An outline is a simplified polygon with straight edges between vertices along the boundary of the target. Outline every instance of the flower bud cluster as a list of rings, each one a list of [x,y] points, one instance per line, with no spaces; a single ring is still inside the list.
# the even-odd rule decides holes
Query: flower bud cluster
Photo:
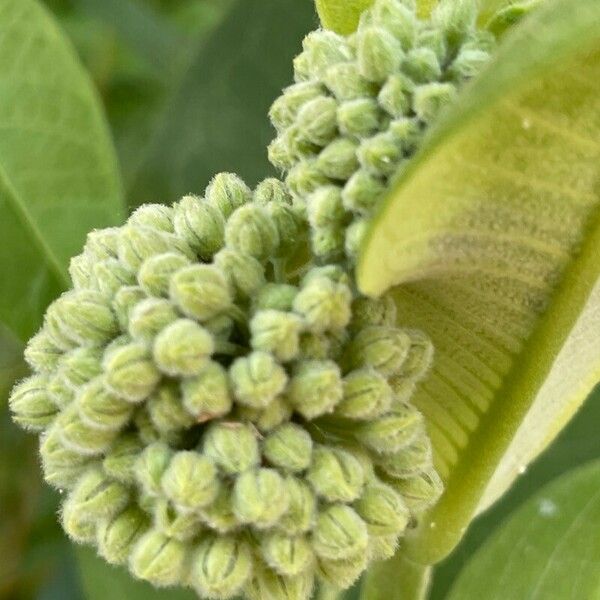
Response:
[[[478,73],[488,61],[495,42],[493,36],[476,28],[476,3],[472,0],[446,0],[438,4],[431,18],[425,21],[416,17],[415,3],[407,0],[376,0],[371,8],[363,13],[357,32],[346,37],[324,30],[315,31],[305,38],[302,53],[294,60],[295,80],[272,105],[270,116],[278,135],[269,148],[270,161],[285,174],[287,183],[296,201],[305,207],[311,225],[312,247],[315,254],[326,259],[355,255],[365,232],[367,223],[393,176],[397,176],[417,149],[428,127],[455,97],[459,87]]]
[[[408,0],[376,0],[355,34],[346,39],[322,30],[309,35],[295,65],[297,82],[274,105],[270,115],[280,134],[270,149],[272,161],[287,172],[286,182],[268,178],[252,190],[234,174],[217,174],[202,197],[187,196],[173,206],[145,205],[134,212],[124,226],[90,232],[83,253],[69,265],[73,288],[49,306],[41,331],[30,341],[24,354],[34,374],[16,386],[9,401],[16,423],[38,433],[45,480],[67,492],[61,514],[64,529],[75,541],[93,545],[108,562],[127,565],[132,574],[157,586],[191,586],[201,597],[308,600],[316,584],[347,589],[373,561],[391,557],[408,526],[440,496],[442,484],[432,465],[432,450],[421,415],[410,399],[433,360],[433,348],[423,332],[399,327],[393,296],[370,299],[359,294],[353,281],[354,255],[369,218],[393,174],[414,151],[426,127],[463,82],[486,61],[492,43],[474,28],[474,13],[468,0],[441,3],[430,22],[420,22]]]

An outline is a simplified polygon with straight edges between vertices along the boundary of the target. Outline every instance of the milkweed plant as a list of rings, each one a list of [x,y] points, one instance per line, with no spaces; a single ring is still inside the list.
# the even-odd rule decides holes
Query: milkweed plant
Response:
[[[32,373],[14,386],[8,401],[15,423],[38,435],[44,480],[61,491],[60,522],[68,537],[154,586],[192,588],[200,598],[289,599],[336,598],[362,578],[361,599],[424,598],[431,566],[453,550],[473,516],[493,502],[559,431],[599,377],[600,353],[583,339],[597,340],[598,322],[592,320],[598,261],[598,105],[593,76],[600,77],[600,7],[592,0],[583,0],[572,10],[566,0],[508,3],[443,0],[433,7],[413,0],[346,2],[317,1],[321,25],[306,36],[293,63],[293,80],[273,102],[269,115],[275,134],[266,152],[277,174],[250,186],[234,173],[217,173],[207,187],[170,204],[143,204],[121,225],[92,229],[80,254],[69,260],[69,289],[52,302],[23,354]]]

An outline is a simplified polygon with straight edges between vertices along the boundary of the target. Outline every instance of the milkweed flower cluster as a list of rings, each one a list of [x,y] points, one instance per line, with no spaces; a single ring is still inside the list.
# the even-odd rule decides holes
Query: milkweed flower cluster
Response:
[[[411,402],[413,391],[432,363],[433,347],[421,332],[400,327],[392,295],[371,299],[358,293],[353,278],[354,257],[361,232],[394,171],[407,159],[438,109],[483,60],[488,39],[475,33],[473,11],[440,11],[431,22],[420,22],[404,1],[378,0],[365,15],[357,33],[346,39],[322,30],[309,35],[295,64],[297,81],[274,105],[271,114],[280,135],[269,150],[273,163],[285,170],[285,181],[266,179],[253,190],[234,174],[217,174],[202,197],[187,196],[173,206],[145,205],[134,212],[124,226],[91,232],[83,252],[69,265],[73,288],[49,306],[41,331],[29,342],[24,356],[35,373],[14,388],[9,402],[17,423],[38,433],[45,480],[66,492],[61,514],[64,530],[77,542],[93,545],[109,563],[126,564],[133,575],[157,586],[188,585],[205,598],[308,599],[318,582],[342,589],[350,586],[372,561],[391,557],[407,527],[440,496],[442,484],[432,465],[431,445],[420,413]]]

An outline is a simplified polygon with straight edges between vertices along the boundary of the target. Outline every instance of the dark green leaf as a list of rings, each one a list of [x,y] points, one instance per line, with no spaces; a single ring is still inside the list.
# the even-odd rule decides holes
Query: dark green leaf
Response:
[[[0,5],[0,174],[0,278],[3,282],[0,300],[0,320],[21,338],[26,338],[38,327],[44,306],[67,284],[66,268],[69,258],[80,249],[86,233],[92,228],[120,221],[122,217],[121,193],[115,158],[99,103],[88,78],[81,68],[69,44],[45,10],[32,0],[3,0]]]

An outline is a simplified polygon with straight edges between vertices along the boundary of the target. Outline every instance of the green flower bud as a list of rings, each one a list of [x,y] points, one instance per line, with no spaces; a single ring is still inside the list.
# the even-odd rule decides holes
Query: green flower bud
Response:
[[[119,240],[121,233],[121,228],[111,227],[113,228],[97,229],[88,233],[84,250],[85,255],[91,258],[93,262],[117,257]]]
[[[218,206],[214,205],[195,196],[186,196],[176,205],[174,222],[177,235],[183,240],[204,260],[209,260],[224,245],[224,232],[225,220]]]
[[[290,383],[288,391],[288,398],[293,408],[305,418],[310,420],[333,411],[335,407],[341,400],[343,396],[343,387],[340,370],[337,364],[332,361],[305,361],[300,364]]]
[[[97,348],[90,348],[82,347],[74,350],[64,356],[60,363],[59,372],[64,384],[74,391],[78,389],[102,373],[101,362],[101,351]]]
[[[289,500],[288,510],[281,518],[277,524],[278,529],[290,536],[296,536],[307,532],[311,530],[316,520],[316,514],[317,504],[315,496],[313,492],[305,482],[293,477],[287,477],[284,481],[285,486]]]
[[[312,565],[314,559],[311,545],[306,537],[290,537],[281,533],[276,532],[265,535],[261,543],[261,552],[264,559],[269,566],[282,576],[294,576],[299,575],[307,571]]]
[[[80,477],[83,472],[87,467],[90,459],[66,446],[61,437],[58,428],[55,426],[47,431],[41,440],[40,447],[41,462],[45,481],[54,487],[60,489],[66,488],[70,489]]]
[[[406,478],[389,481],[393,486],[402,496],[411,513],[416,514],[421,513],[432,506],[437,502],[443,491],[443,482],[435,470],[431,467],[416,475]]]
[[[418,83],[426,83],[439,80],[441,76],[441,68],[435,51],[426,47],[420,47],[412,50],[408,53],[402,65],[403,71],[409,78]]]
[[[341,190],[335,186],[326,186],[313,193],[307,200],[308,208],[308,216],[310,224],[314,228],[330,226],[340,226],[343,222],[346,215],[342,201]]]
[[[389,476],[395,478],[409,478],[418,473],[427,469],[432,463],[432,452],[431,443],[424,430],[421,435],[419,435],[407,446],[395,453],[378,456],[376,461],[378,466]]]
[[[322,558],[318,560],[318,572],[321,578],[336,589],[346,589],[352,586],[366,569],[368,565],[369,555],[366,551],[351,557],[341,560],[334,560]]]
[[[242,538],[231,536],[212,536],[203,540],[199,545],[193,557],[190,579],[193,586],[200,596],[214,598],[232,598],[240,592],[250,576],[252,569],[252,557],[249,545]]]
[[[82,476],[68,496],[67,502],[74,514],[78,513],[85,516],[83,520],[98,521],[102,519],[110,519],[121,512],[129,502],[129,489],[118,482],[112,480],[99,468],[89,468]]]
[[[357,152],[357,155],[361,165],[370,175],[377,177],[387,177],[393,175],[402,159],[402,152],[396,143],[394,137],[387,132],[376,135],[363,141]]]
[[[48,378],[44,375],[36,375],[26,379],[13,388],[9,400],[9,405],[14,421],[23,428],[33,431],[42,431],[51,424],[58,411],[57,407],[50,397],[47,391]]]
[[[161,486],[167,497],[179,508],[186,511],[195,511],[211,503],[217,496],[219,485],[216,468],[213,462],[208,458],[194,451],[180,451],[175,454],[168,465],[161,479]]]
[[[291,205],[292,199],[284,183],[276,178],[267,178],[258,184],[253,195],[253,200],[257,205],[267,206],[271,204],[278,204]]]
[[[100,293],[89,290],[79,290],[65,293],[51,305],[46,314],[46,321],[54,343],[66,349],[78,345],[89,346],[102,344],[108,342],[117,332],[117,323],[113,313]]]
[[[361,75],[367,80],[379,83],[385,81],[387,77],[399,69],[404,56],[401,45],[392,34],[382,27],[369,26],[359,29],[357,36],[358,45],[357,50],[358,69]]]
[[[314,255],[323,260],[335,260],[343,253],[344,241],[344,228],[338,225],[328,225],[322,227],[314,228],[311,233],[311,247]]]
[[[115,295],[112,301],[112,308],[117,318],[121,331],[127,331],[128,329],[130,314],[133,309],[136,305],[147,297],[145,292],[140,287],[134,286],[127,286],[120,289]]]
[[[311,600],[314,585],[314,576],[311,570],[295,576],[285,576],[278,573],[265,565],[260,562],[255,562],[253,576],[244,590],[247,596],[251,600]]]
[[[417,34],[416,46],[431,49],[435,55],[439,64],[447,64],[448,60],[448,50],[445,37],[439,29],[435,28],[424,28]]]
[[[183,406],[178,387],[173,383],[169,382],[159,386],[149,399],[147,403],[147,408],[152,422],[158,431],[162,433],[166,433],[190,428],[194,425],[196,421]]]
[[[405,51],[414,45],[419,23],[414,11],[407,7],[400,0],[378,0],[373,6],[371,13],[374,22],[386,28],[401,44]]]
[[[272,353],[279,361],[286,362],[292,360],[297,356],[299,349],[299,338],[302,327],[302,320],[294,314],[273,310],[261,310],[256,313],[250,322],[251,346],[256,350]]]
[[[40,330],[35,336],[30,339],[24,351],[24,356],[27,363],[33,371],[43,373],[52,373],[56,368],[64,352],[58,346],[53,343],[46,331]]]
[[[292,309],[294,300],[298,293],[298,288],[294,286],[286,284],[266,283],[258,292],[257,296],[255,297],[253,307],[255,312],[261,310],[273,310],[286,312]]]
[[[387,560],[393,557],[398,549],[399,541],[399,536],[393,535],[388,536],[370,537],[369,542],[368,554],[370,561],[382,561]]]
[[[99,376],[81,388],[76,400],[80,418],[84,424],[92,428],[116,433],[124,427],[131,417],[133,410],[132,404],[113,394],[104,386],[104,376]]]
[[[347,256],[354,260],[357,257],[365,237],[370,224],[370,220],[365,218],[360,219],[355,219],[353,223],[347,228],[344,248]]]
[[[406,330],[411,340],[410,348],[406,359],[403,364],[401,369],[397,374],[397,376],[417,381],[421,380],[429,370],[433,362],[434,348],[430,339],[422,331],[410,329],[412,330]]]
[[[295,84],[284,89],[283,94],[272,104],[269,114],[271,122],[278,131],[282,131],[289,127],[294,123],[300,109],[308,102],[323,95],[323,89],[320,84],[312,82],[304,82]]]
[[[331,348],[331,340],[324,334],[304,333],[300,339],[300,350],[299,357],[303,359],[311,361],[314,360],[318,361],[328,359]]]
[[[106,455],[102,463],[103,468],[109,477],[122,483],[131,484],[135,481],[135,475],[134,471],[136,462],[145,447],[141,439],[135,434],[126,434],[119,436]]]
[[[111,520],[102,521],[98,524],[97,533],[97,541],[99,554],[110,564],[120,565],[126,563],[134,544],[147,532],[150,524],[147,515],[136,506],[132,505]]]
[[[219,315],[231,307],[232,303],[231,293],[226,279],[223,273],[213,265],[195,264],[180,270],[172,277],[170,285],[170,296],[174,303],[189,317],[204,321]]]
[[[179,507],[175,507],[168,501],[159,499],[154,502],[153,507],[153,518],[154,526],[162,533],[167,536],[184,542],[193,538],[197,537],[204,528],[199,516],[195,513],[181,512]]]
[[[365,482],[365,474],[361,462],[350,453],[340,448],[321,446],[314,450],[312,463],[306,476],[307,480],[318,495],[328,502],[352,502],[360,496]]]
[[[298,210],[289,205],[278,203],[272,203],[266,206],[266,210],[275,225],[278,232],[279,242],[278,256],[286,255],[296,250],[299,243],[303,238],[307,227],[303,219],[300,218]]]
[[[103,366],[105,374],[105,384],[107,389],[119,397],[133,403],[140,402],[149,396],[160,380],[161,376],[151,358],[149,351],[142,343],[133,342],[117,347],[104,355]]]
[[[319,514],[313,536],[313,548],[320,559],[331,560],[347,560],[358,556],[366,551],[368,544],[368,533],[366,524],[351,507],[341,504],[335,504],[326,508]]]
[[[214,342],[212,337],[204,328],[194,321],[189,319],[178,319],[163,329],[154,342],[153,352],[154,360],[161,371],[171,376],[191,376],[198,375],[207,364],[214,350]]]
[[[333,140],[337,131],[336,112],[337,114],[337,103],[333,98],[325,96],[319,96],[303,105],[297,114],[296,124],[300,131],[303,138],[313,144],[323,147]]]
[[[348,210],[360,214],[367,214],[371,213],[377,203],[385,192],[385,188],[381,182],[370,174],[367,170],[359,170],[352,176],[346,184],[342,192],[342,196],[344,207]]]
[[[119,240],[118,256],[121,263],[130,270],[137,272],[143,263],[152,256],[174,251],[182,253],[193,259],[193,253],[185,241],[174,234],[169,233],[152,228],[141,226],[127,225],[121,229]]]
[[[229,374],[235,398],[240,404],[254,408],[266,408],[285,388],[287,381],[287,376],[285,371],[270,354],[259,351],[255,351],[245,357],[239,358],[234,361],[230,368]]]
[[[129,569],[135,577],[145,580],[158,587],[169,586],[180,584],[185,574],[187,547],[184,543],[166,536],[157,530],[151,529],[140,538],[134,546],[129,559]]]
[[[144,204],[136,209],[131,215],[127,221],[130,225],[148,227],[159,231],[163,231],[173,233],[173,208],[160,204]]]
[[[402,117],[408,113],[411,107],[411,95],[414,88],[414,83],[400,72],[389,77],[379,94],[378,99],[380,106],[393,117],[398,118]]]
[[[261,468],[245,472],[238,476],[233,489],[233,509],[234,513],[241,523],[253,525],[261,529],[268,528],[274,525],[286,511],[289,505],[289,497],[285,483],[276,470]]]
[[[68,270],[74,289],[88,289],[91,285],[91,278],[93,261],[88,254],[81,254],[71,258],[69,264]]]
[[[450,2],[446,0],[437,5],[431,16],[432,22],[444,31],[448,45],[452,49],[459,47],[461,43],[465,40],[470,32],[474,30],[476,21],[478,15],[477,4],[474,0],[458,0]]]
[[[382,112],[378,104],[375,100],[368,98],[364,98],[344,102],[337,108],[337,121],[340,132],[345,135],[357,138],[365,138],[376,132],[379,128],[382,116]]]
[[[169,438],[168,434],[161,435],[155,427],[150,417],[146,404],[144,404],[138,409],[134,415],[133,420],[134,425],[137,429],[140,439],[146,444],[152,444],[155,442],[159,441],[163,438]]]
[[[443,109],[455,100],[457,94],[455,86],[449,83],[432,83],[419,86],[415,89],[413,104],[414,111],[419,119],[426,123],[430,123],[437,118],[441,110]]]
[[[336,408],[336,414],[346,418],[367,421],[380,416],[389,410],[393,399],[393,392],[384,376],[372,369],[361,369],[350,372],[344,379],[344,394],[343,399]]]
[[[60,518],[63,529],[68,536],[77,543],[82,544],[90,544],[94,542],[96,537],[97,521],[87,518],[86,512],[81,511],[78,506],[66,500],[62,507]]]
[[[401,150],[406,155],[413,153],[416,149],[423,135],[423,129],[417,118],[400,118],[391,122],[389,126],[388,131],[394,141]]]
[[[323,80],[325,84],[337,99],[339,101],[345,101],[368,97],[374,95],[376,88],[373,84],[365,79],[359,72],[357,65],[351,62],[344,62],[330,66],[324,74]]]
[[[289,172],[285,181],[292,193],[298,198],[304,198],[312,193],[324,185],[332,183],[321,171],[316,160],[304,160],[295,165]]]
[[[225,481],[223,481],[218,494],[213,503],[202,509],[198,513],[204,522],[212,529],[222,534],[230,532],[240,526],[233,511],[232,502],[232,486]]]
[[[224,314],[223,314],[203,322],[203,326],[215,339],[228,340],[232,333],[234,326],[234,322],[232,318]]]
[[[254,204],[248,204],[236,210],[231,216],[226,224],[225,235],[227,246],[232,249],[251,256],[260,261],[265,261],[273,255],[280,242],[279,235],[275,224],[264,207]]]
[[[391,413],[372,421],[362,424],[355,432],[356,437],[364,444],[375,451],[382,454],[395,453],[411,444],[422,431],[423,425],[423,417],[417,409],[408,405],[394,406]]]
[[[230,284],[237,294],[243,298],[247,298],[251,297],[259,291],[265,284],[264,266],[257,260],[251,256],[232,249],[227,248],[222,250],[215,256],[214,261],[215,265],[225,274]]]
[[[290,419],[293,411],[287,402],[284,397],[279,396],[272,401],[265,409],[257,409],[246,407],[239,407],[238,412],[241,419],[249,421],[261,432],[269,432]]]
[[[263,455],[273,466],[286,471],[295,472],[299,472],[308,468],[311,462],[312,452],[312,440],[309,434],[300,426],[292,423],[287,423],[279,427],[266,437],[263,446]]]
[[[248,187],[237,175],[230,173],[219,173],[212,179],[205,192],[206,198],[208,202],[219,209],[226,220],[235,210],[251,200],[252,195],[251,191]]]
[[[206,456],[216,463],[223,472],[228,475],[238,474],[257,466],[260,462],[260,456],[257,438],[256,434],[252,428],[241,423],[231,422],[221,422],[211,426],[205,434],[203,441],[203,451]]]
[[[348,286],[342,283],[337,283],[326,277],[315,277],[307,281],[295,299],[293,307],[295,312],[302,316],[306,321],[312,333],[321,333],[327,331],[345,328],[350,320],[351,315],[350,304],[353,297]]]
[[[459,83],[477,76],[482,69],[490,62],[490,54],[484,50],[470,49],[463,49],[459,54],[452,64],[449,70],[449,74],[452,80]]]
[[[302,45],[308,60],[309,73],[312,78],[320,79],[329,67],[333,65],[351,60],[352,54],[345,38],[331,31],[321,30],[310,32],[304,39]]]
[[[267,149],[268,160],[277,170],[285,171],[291,168],[294,164],[296,159],[292,150],[292,145],[289,139],[290,130],[287,131],[273,140],[269,145]]]
[[[138,457],[135,463],[135,477],[145,493],[151,496],[156,496],[162,494],[161,480],[173,456],[173,452],[164,442],[156,442],[147,446]]]
[[[330,143],[319,155],[317,160],[317,164],[322,173],[331,179],[342,180],[346,180],[360,167],[356,155],[357,143],[348,138],[340,138]]]
[[[392,327],[396,324],[397,316],[397,311],[395,302],[393,298],[389,293],[377,298],[359,297],[352,302],[352,319],[350,327],[353,332],[357,332],[369,326],[383,326]]]
[[[64,445],[68,448],[85,456],[96,456],[104,453],[109,447],[118,433],[110,430],[93,428],[83,422],[78,413],[78,407],[74,405],[69,405],[57,418],[55,422]]]
[[[231,409],[232,403],[226,371],[220,364],[210,360],[196,376],[184,379],[181,384],[182,401],[186,411],[199,423],[226,415]]]
[[[167,253],[155,255],[146,260],[142,265],[137,276],[140,287],[149,295],[157,297],[167,297],[169,292],[170,278],[179,270],[190,265],[189,259],[182,254],[174,252],[167,252]]]
[[[354,505],[355,510],[366,523],[370,535],[379,536],[397,535],[402,533],[408,525],[410,518],[410,513],[400,494],[391,487],[379,482],[372,482],[366,486],[360,498]]]
[[[111,299],[121,287],[131,285],[135,282],[135,275],[128,269],[123,266],[117,259],[111,258],[95,263],[92,268],[92,276],[89,284],[99,291],[104,296]]]
[[[383,326],[370,326],[363,329],[355,336],[347,350],[345,358],[349,368],[372,367],[387,377],[399,372],[408,355],[410,347],[410,338],[407,333],[399,329]]]

